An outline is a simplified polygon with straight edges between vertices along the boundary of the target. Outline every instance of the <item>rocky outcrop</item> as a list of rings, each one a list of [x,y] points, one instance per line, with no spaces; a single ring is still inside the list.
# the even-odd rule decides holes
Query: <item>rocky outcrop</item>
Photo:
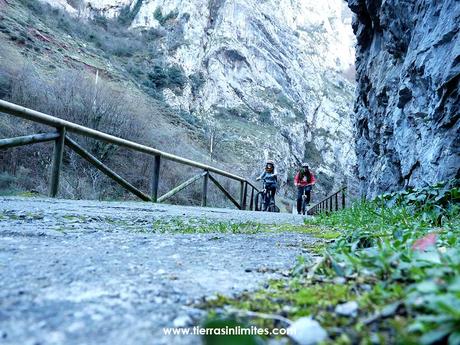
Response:
[[[355,14],[353,28],[357,38],[357,91],[355,129],[358,169],[362,193],[369,196],[382,192],[400,189],[409,186],[421,186],[457,176],[460,172],[460,138],[459,134],[460,96],[460,2],[455,0],[432,1],[428,0],[348,0],[348,5]]]
[[[134,30],[155,30],[161,37],[161,49],[166,52],[168,63],[179,67],[189,79],[181,89],[162,89],[162,97],[179,113],[184,113],[221,133],[223,159],[255,175],[262,167],[264,159],[271,158],[277,160],[283,183],[292,185],[293,169],[302,161],[308,161],[319,176],[319,187],[326,194],[352,178],[355,161],[351,116],[354,87],[354,39],[351,27],[351,13],[342,0],[262,0],[80,0],[79,12],[89,17],[100,14],[111,18],[129,10],[130,28]],[[59,0],[43,0],[53,4]]]
[[[232,117],[237,121],[243,119],[252,124],[255,130],[251,134],[232,133],[233,141],[247,141],[246,152],[241,152],[246,164],[256,163],[260,169],[261,160],[271,157],[277,161],[284,175],[283,182],[288,180],[289,170],[305,159],[320,173],[325,189],[337,188],[352,173],[350,168],[355,162],[353,148],[350,144],[351,130],[350,114],[353,91],[353,84],[343,75],[353,64],[354,55],[351,29],[341,2],[334,0],[323,1],[319,4],[315,1],[258,1],[254,0],[228,1],[195,0],[191,1],[153,0],[144,3],[133,23],[133,27],[165,27],[160,17],[174,17],[171,22],[182,26],[183,37],[187,44],[178,46],[171,54],[171,60],[183,67],[188,75],[203,75],[203,83],[195,91],[190,84],[181,94],[167,92],[166,96],[171,104],[200,118],[215,123],[223,129],[229,124],[220,119]],[[268,133],[262,128],[268,125],[273,129]],[[259,128],[263,135],[253,136]],[[231,128],[225,130],[232,134]]]

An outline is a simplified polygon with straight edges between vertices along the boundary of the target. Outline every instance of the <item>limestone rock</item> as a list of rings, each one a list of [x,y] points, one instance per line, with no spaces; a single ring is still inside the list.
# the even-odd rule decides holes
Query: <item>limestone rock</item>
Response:
[[[168,52],[168,62],[183,69],[188,79],[187,86],[181,91],[164,89],[163,96],[169,105],[179,112],[184,112],[206,124],[215,126],[225,134],[226,142],[236,144],[230,148],[238,159],[237,164],[254,175],[261,169],[264,159],[269,157],[276,160],[283,187],[288,183],[292,187],[292,171],[301,161],[308,161],[319,178],[318,188],[326,194],[354,178],[353,169],[356,163],[352,133],[352,107],[354,88],[354,38],[351,28],[351,13],[342,0],[270,0],[264,1],[250,0],[82,0],[81,13],[89,17],[99,13],[111,18],[129,7],[133,19],[130,27],[135,30],[155,28],[165,33],[161,41],[162,49]],[[53,4],[64,0],[42,0]]]
[[[357,315],[358,309],[358,303],[355,301],[350,301],[345,303],[337,305],[335,309],[335,313],[336,313],[343,316],[355,317]]]
[[[359,178],[362,193],[371,197],[382,192],[397,190],[407,186],[422,186],[460,175],[460,138],[459,134],[460,94],[460,2],[455,0],[435,1],[424,0],[410,1],[388,0],[348,0],[349,7],[356,14],[352,25],[358,41],[357,50],[357,73],[358,79],[355,126]]]
[[[300,345],[314,345],[319,343],[327,338],[327,333],[321,326],[318,322],[309,317],[302,317],[294,322],[287,330],[290,338]]]

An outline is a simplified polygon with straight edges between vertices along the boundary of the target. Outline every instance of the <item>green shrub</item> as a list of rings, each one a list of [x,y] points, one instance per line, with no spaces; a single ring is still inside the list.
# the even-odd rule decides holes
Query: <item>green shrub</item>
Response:
[[[181,68],[176,66],[174,66],[163,68],[162,66],[156,65],[148,74],[149,78],[156,88],[182,88],[186,85],[187,80]]]
[[[46,4],[41,3],[40,1],[32,0],[16,0],[20,3],[33,13],[37,15],[42,15],[48,11],[50,10],[50,6]]]
[[[158,66],[153,66],[152,70],[148,72],[148,76],[151,81],[155,86],[157,88],[163,88],[167,86],[167,75],[165,70],[163,67],[156,65]]]
[[[206,80],[204,74],[201,72],[197,72],[190,75],[189,78],[191,82],[191,87],[193,95],[194,94],[198,93],[198,92],[204,84]]]
[[[17,179],[16,177],[11,175],[7,172],[3,172],[1,173],[0,174],[0,190],[3,190],[10,189],[13,184],[16,183]]]
[[[132,10],[131,9],[131,5],[127,5],[122,8],[119,15],[118,14],[117,21],[118,23],[124,26],[130,26],[133,21],[139,12],[139,11],[142,6],[143,0],[137,0]]]
[[[169,83],[169,85],[173,87],[177,87],[182,89],[186,84],[187,80],[181,68],[177,66],[173,66],[168,68],[167,72],[167,76]]]
[[[155,28],[151,28],[147,30],[143,30],[141,33],[143,40],[146,43],[153,41],[155,41],[160,38],[164,37],[164,33],[160,30]]]
[[[386,292],[385,297],[373,296],[373,303],[382,308],[389,302],[399,301],[404,305],[406,325],[400,332],[418,337],[418,343],[425,344],[444,343],[455,344],[460,333],[460,298],[459,292],[460,260],[460,185],[459,180],[452,180],[429,187],[382,195],[374,200],[357,202],[347,209],[327,216],[323,215],[316,219],[314,223],[342,231],[343,235],[328,249],[327,258],[319,273],[328,277],[343,277],[358,276],[360,281],[369,283],[376,289],[384,288]]]
[[[184,121],[193,126],[197,126],[201,123],[200,122],[194,115],[189,112],[185,111],[180,111],[179,114]]]
[[[166,16],[164,16],[160,7],[157,7],[154,12],[154,18],[159,22],[161,26],[163,26],[170,20],[175,19],[178,17],[179,13],[177,10],[169,12]]]
[[[263,123],[267,124],[271,122],[271,114],[270,110],[266,109],[260,112],[259,113],[259,120],[262,124]]]
[[[4,99],[8,97],[10,92],[11,87],[12,77],[10,73],[6,71],[2,70],[0,70],[0,99]]]
[[[92,19],[92,23],[105,29],[106,31],[107,29],[109,24],[109,20],[105,16],[101,15],[95,15]]]

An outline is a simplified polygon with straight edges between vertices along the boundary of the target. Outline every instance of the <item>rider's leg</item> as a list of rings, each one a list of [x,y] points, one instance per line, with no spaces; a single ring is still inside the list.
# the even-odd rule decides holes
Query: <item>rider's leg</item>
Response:
[[[297,211],[299,215],[301,212],[302,205],[303,187],[298,187],[297,190]]]
[[[268,187],[267,190],[267,198],[265,207],[266,211],[270,205],[272,198],[274,198],[274,189],[272,187]]]
[[[272,188],[274,189],[271,189],[270,194],[270,196],[273,201],[274,204],[275,202],[276,188]]]
[[[264,197],[264,200],[263,211],[266,211],[268,207],[270,200],[270,192],[268,188],[266,188],[266,190],[264,194],[263,193]]]

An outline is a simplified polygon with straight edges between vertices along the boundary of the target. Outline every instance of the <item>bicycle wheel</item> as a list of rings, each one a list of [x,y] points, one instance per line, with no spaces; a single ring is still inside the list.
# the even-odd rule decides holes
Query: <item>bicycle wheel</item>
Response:
[[[263,192],[259,192],[256,194],[255,201],[255,211],[262,211],[264,206],[264,194]]]
[[[302,215],[305,215],[306,214],[306,210],[307,206],[306,199],[304,198],[302,198]]]
[[[274,204],[270,204],[267,209],[268,213],[269,212],[279,213],[280,211],[279,207]]]
[[[267,211],[270,212],[280,212],[280,210],[276,205],[274,196],[271,196],[270,199],[269,206],[268,204]]]

